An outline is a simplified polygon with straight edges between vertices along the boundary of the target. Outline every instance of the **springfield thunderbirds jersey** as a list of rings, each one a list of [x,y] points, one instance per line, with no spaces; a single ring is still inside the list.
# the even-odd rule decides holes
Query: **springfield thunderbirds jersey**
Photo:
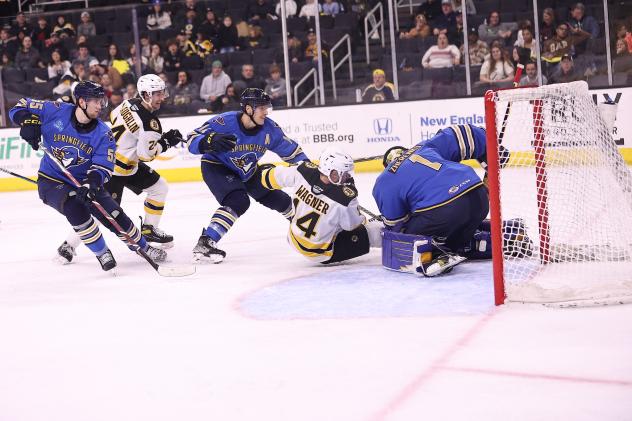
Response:
[[[304,162],[297,166],[268,168],[262,172],[262,184],[268,189],[278,189],[286,187],[297,187],[292,199],[295,212],[288,234],[288,241],[300,253],[311,260],[320,262],[329,260],[333,254],[333,244],[337,234],[342,231],[351,231],[365,222],[365,218],[361,215],[358,209],[357,191],[354,186],[340,186],[332,184],[324,184],[320,179],[320,173],[317,166],[310,162]]]
[[[158,142],[163,133],[160,121],[154,114],[143,107],[141,98],[134,98],[125,101],[111,112],[110,119],[113,134],[116,141],[116,164],[114,170],[114,175],[121,176],[129,176],[136,173],[139,160],[147,162],[151,161],[158,155],[164,152]]]
[[[114,163],[114,157],[115,143],[110,130],[105,123],[94,119],[90,126],[91,130],[79,131],[74,127],[77,123],[74,116],[75,106],[67,103],[36,100],[28,98],[22,98],[10,111],[11,119],[18,112],[25,111],[38,116],[41,122],[42,143],[64,166],[80,182],[86,179],[88,170],[101,172],[105,181],[110,179]],[[39,175],[57,181],[73,184],[51,159],[48,155],[44,155],[40,163]]]

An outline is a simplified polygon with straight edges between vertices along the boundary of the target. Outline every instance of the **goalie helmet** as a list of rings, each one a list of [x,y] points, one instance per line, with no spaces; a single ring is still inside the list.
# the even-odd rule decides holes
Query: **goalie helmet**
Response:
[[[154,74],[147,74],[140,77],[137,82],[137,90],[143,101],[146,102],[151,101],[151,97],[154,92],[163,92],[165,95],[165,99],[168,95],[165,83],[160,77]],[[148,94],[147,95],[147,101],[145,98],[144,93]]]
[[[352,179],[353,175],[354,164],[353,160],[350,156],[339,150],[334,148],[328,148],[320,155],[318,168],[320,173],[328,177],[332,183],[338,185],[347,183]]]
[[[403,154],[407,149],[407,148],[399,146],[393,146],[387,150],[383,157],[383,162],[382,162],[385,169],[392,161],[393,161]]]

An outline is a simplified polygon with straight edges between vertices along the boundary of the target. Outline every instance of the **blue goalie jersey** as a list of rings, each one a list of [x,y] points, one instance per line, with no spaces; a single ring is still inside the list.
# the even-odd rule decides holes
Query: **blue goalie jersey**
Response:
[[[199,154],[199,142],[212,132],[236,135],[237,141],[234,151],[219,153],[211,152],[203,155],[202,161],[213,163],[220,163],[231,169],[239,176],[242,181],[246,181],[253,175],[257,168],[257,163],[267,150],[274,151],[284,162],[295,163],[308,160],[299,145],[294,141],[285,136],[282,129],[274,122],[266,117],[263,127],[259,129],[249,130],[243,127],[240,121],[241,112],[228,112],[213,117],[189,135],[188,140],[188,150],[194,154]]]
[[[23,98],[11,109],[9,114],[12,120],[16,114],[24,111],[38,116],[41,122],[42,143],[64,166],[80,183],[86,179],[88,171],[98,171],[102,173],[104,183],[111,177],[115,159],[115,141],[109,128],[106,124],[100,121],[96,121],[93,129],[87,132],[78,132],[73,124],[75,106],[67,103],[44,101],[27,98]],[[51,159],[48,155],[44,155],[40,163],[39,175],[61,182],[72,183]]]
[[[442,206],[484,184],[472,168],[458,162],[467,159],[484,159],[486,152],[485,129],[469,125],[455,125],[440,131],[432,138],[416,145],[390,163],[376,181],[373,191],[373,196],[383,216],[386,225],[392,227],[407,221],[412,214],[422,212]]]

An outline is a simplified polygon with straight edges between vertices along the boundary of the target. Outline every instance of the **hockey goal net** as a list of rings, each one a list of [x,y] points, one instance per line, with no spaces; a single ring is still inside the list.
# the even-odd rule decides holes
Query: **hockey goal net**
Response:
[[[558,303],[562,305],[592,305],[632,301],[632,176],[611,136],[610,130],[589,93],[585,81],[565,84],[487,92],[485,96],[493,257],[496,305],[511,301],[543,303]],[[508,161],[502,148],[509,150]]]

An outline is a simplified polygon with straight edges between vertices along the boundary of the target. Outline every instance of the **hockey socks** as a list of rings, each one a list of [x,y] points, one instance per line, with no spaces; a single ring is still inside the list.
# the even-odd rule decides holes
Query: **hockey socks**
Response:
[[[77,226],[73,226],[73,228],[81,240],[94,254],[98,256],[102,254],[107,250],[107,246],[103,237],[93,217],[89,217],[91,218],[83,224]]]
[[[216,210],[211,219],[209,226],[204,230],[204,234],[211,238],[214,242],[218,242],[235,223],[239,216],[237,213],[227,206],[222,206]]]

